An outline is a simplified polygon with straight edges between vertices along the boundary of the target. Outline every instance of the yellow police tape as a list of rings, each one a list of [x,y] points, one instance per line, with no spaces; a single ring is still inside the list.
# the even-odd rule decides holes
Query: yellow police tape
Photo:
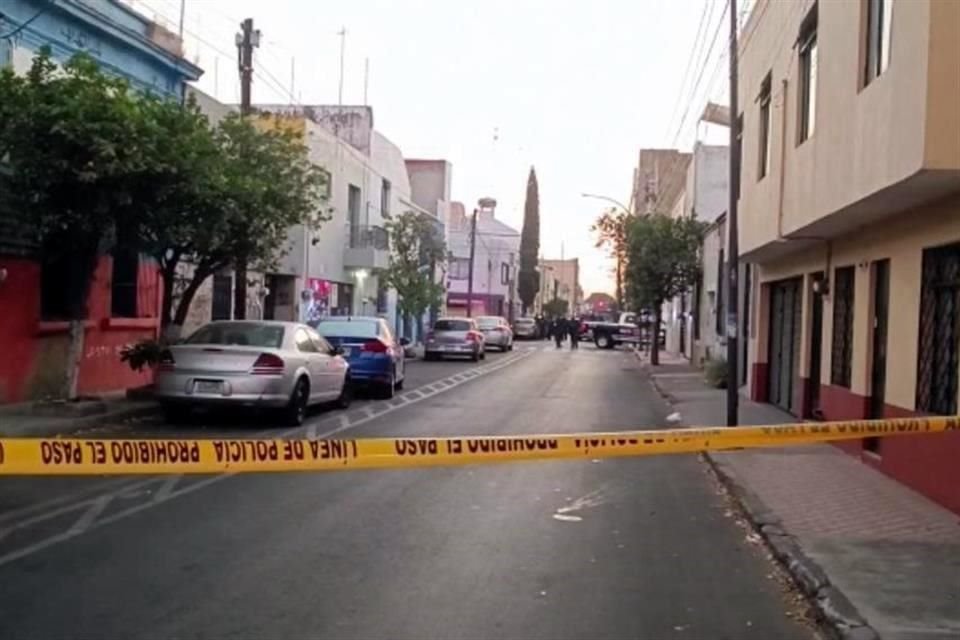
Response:
[[[866,437],[929,434],[960,430],[960,417],[929,417],[885,420],[787,424],[771,426],[691,428],[560,435],[292,440],[262,439],[203,439],[193,440],[137,439],[82,440],[78,439],[0,439],[0,475],[99,475],[319,471],[380,468],[401,468],[543,460],[645,456],[760,447],[770,447],[856,439]]]

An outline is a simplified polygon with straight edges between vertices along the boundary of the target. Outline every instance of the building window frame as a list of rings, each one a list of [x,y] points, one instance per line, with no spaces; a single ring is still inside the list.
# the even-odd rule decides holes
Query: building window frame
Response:
[[[818,5],[814,4],[801,26],[798,39],[798,58],[799,72],[797,145],[801,144],[812,136],[815,130],[816,120],[818,65],[818,46],[817,42],[818,20]]]
[[[511,272],[510,264],[506,262],[501,263],[500,275],[501,285],[510,285],[510,270]]]
[[[863,59],[862,88],[867,86],[883,74],[888,67],[890,60],[892,33],[893,0],[864,0],[864,7],[862,14],[864,28],[862,41],[863,51]]]
[[[960,360],[960,242],[946,245],[923,249],[920,291],[918,354],[916,376],[916,410],[927,414],[956,415],[958,408],[958,364]]]
[[[770,173],[770,164],[772,141],[771,135],[772,131],[772,74],[768,72],[762,84],[757,100],[759,107],[758,163],[758,182]]]
[[[834,268],[832,312],[833,323],[831,333],[831,384],[847,388],[851,388],[852,370],[852,357],[854,333],[856,267],[852,265]]]
[[[383,177],[381,187],[380,212],[382,217],[389,218],[391,214],[390,211],[390,204],[392,189],[391,181]]]

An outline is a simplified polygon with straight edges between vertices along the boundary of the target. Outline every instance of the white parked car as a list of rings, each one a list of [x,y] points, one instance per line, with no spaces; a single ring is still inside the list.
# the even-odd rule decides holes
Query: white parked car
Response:
[[[485,346],[488,348],[495,348],[505,352],[513,349],[514,334],[508,322],[505,318],[497,316],[482,316],[477,318],[477,325],[485,339]]]
[[[200,406],[244,406],[273,408],[281,411],[287,424],[300,425],[304,420],[309,405],[334,401],[345,409],[351,401],[349,366],[339,352],[309,326],[292,322],[260,321],[216,321],[203,326],[182,343],[172,346],[162,354],[155,380],[155,395],[162,405],[169,420],[179,420],[192,408]]]

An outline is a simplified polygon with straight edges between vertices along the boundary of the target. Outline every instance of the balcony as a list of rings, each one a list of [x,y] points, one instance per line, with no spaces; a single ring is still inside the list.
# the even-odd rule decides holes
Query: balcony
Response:
[[[346,231],[346,242],[344,252],[344,268],[383,269],[389,267],[389,240],[387,231],[384,227],[369,225],[348,225]]]

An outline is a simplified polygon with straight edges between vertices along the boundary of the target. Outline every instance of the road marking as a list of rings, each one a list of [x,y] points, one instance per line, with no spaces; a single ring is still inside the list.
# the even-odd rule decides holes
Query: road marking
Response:
[[[96,499],[91,505],[70,528],[67,533],[71,535],[79,535],[88,529],[98,516],[102,514],[114,496],[113,494],[106,494]]]
[[[4,529],[0,529],[0,539],[15,529],[22,528],[89,505],[88,509],[70,529],[0,556],[0,567],[71,539],[84,533],[98,529],[148,509],[189,494],[237,475],[233,473],[215,475],[190,484],[176,491],[170,485],[170,491],[164,491],[166,480],[151,500],[118,511],[105,518],[97,519],[112,499],[122,491],[128,492],[135,488],[158,482],[164,477],[158,476],[135,482],[114,492],[76,503],[15,523]],[[389,407],[384,411],[354,420],[341,414],[339,426],[317,436],[317,439],[325,439],[349,429],[360,426],[437,394],[422,394],[419,389],[410,393],[420,393],[421,398],[395,407]],[[526,358],[530,353],[515,357],[507,358],[476,372],[471,379],[497,371]],[[278,439],[308,432],[317,424],[289,429],[275,434]],[[464,384],[465,380],[445,388],[444,392]],[[78,530],[77,524],[84,524],[83,530]],[[272,431],[267,429],[258,435]],[[183,476],[173,476],[179,480]]]
[[[177,483],[182,479],[182,476],[173,476],[163,483],[159,489],[155,493],[153,497],[153,502],[161,502],[169,497]]]

